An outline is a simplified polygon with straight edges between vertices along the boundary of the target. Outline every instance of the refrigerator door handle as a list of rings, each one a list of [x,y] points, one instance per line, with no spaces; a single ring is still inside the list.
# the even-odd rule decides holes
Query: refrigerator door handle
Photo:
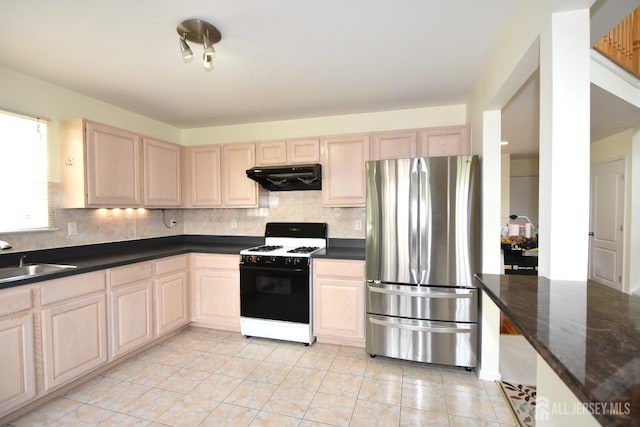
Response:
[[[403,324],[376,319],[370,317],[368,322],[382,326],[415,331],[421,332],[442,333],[470,333],[474,330],[472,328],[456,327],[440,327],[422,326],[410,324]]]
[[[421,224],[420,226],[421,216],[420,207],[414,201],[420,200],[421,163],[420,158],[411,159],[410,168],[409,189],[410,204],[408,208],[410,229],[410,234],[409,238],[410,246],[410,253],[409,266],[411,274],[411,283],[420,283],[421,274],[420,267],[420,261],[421,257],[420,248],[421,241],[420,234]]]
[[[415,297],[434,298],[465,299],[469,299],[473,297],[473,290],[458,290],[450,292],[435,292],[423,290],[412,290],[410,291],[397,288],[390,288],[374,282],[368,284],[369,290],[371,292],[394,295]]]
[[[430,225],[431,213],[430,207],[429,182],[429,170],[425,158],[418,159],[419,193],[415,199],[419,214],[419,218],[417,226],[418,246],[417,252],[418,254],[418,277],[416,283],[422,284],[427,282],[429,274],[429,262],[431,259],[430,235],[431,235]]]

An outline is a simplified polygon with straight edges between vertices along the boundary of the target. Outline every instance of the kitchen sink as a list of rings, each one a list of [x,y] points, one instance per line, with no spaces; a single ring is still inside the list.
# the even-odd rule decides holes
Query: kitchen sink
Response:
[[[14,281],[36,276],[39,276],[76,268],[78,266],[59,264],[47,264],[40,263],[36,264],[26,264],[19,266],[0,268],[0,283]]]

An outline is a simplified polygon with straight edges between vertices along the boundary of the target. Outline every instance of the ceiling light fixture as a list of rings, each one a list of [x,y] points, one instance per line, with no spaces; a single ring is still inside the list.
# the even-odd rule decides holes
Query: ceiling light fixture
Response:
[[[186,34],[180,38],[180,49],[182,56],[184,60],[188,60],[192,59],[193,55],[193,53],[186,41]]]
[[[212,25],[205,21],[198,19],[188,19],[178,25],[177,30],[180,37],[180,50],[184,60],[188,60],[192,58],[193,52],[187,43],[187,41],[199,43],[203,43],[203,66],[208,71],[213,69],[213,60],[215,57],[215,50],[213,45],[221,40],[221,33]]]

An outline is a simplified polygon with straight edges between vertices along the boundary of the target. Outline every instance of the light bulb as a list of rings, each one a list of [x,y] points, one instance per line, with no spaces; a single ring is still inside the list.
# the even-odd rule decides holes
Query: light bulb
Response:
[[[188,60],[192,58],[193,57],[193,53],[191,49],[187,43],[184,37],[180,37],[180,49],[182,56],[184,60]]]

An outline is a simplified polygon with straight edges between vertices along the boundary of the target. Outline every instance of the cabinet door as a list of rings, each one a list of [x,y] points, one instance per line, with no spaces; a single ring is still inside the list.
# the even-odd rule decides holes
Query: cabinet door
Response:
[[[141,179],[140,166],[141,145],[139,136],[134,133],[91,122],[86,122],[86,153],[87,205],[92,206],[102,206],[135,207],[141,205],[141,198],[140,183]]]
[[[179,207],[181,204],[181,147],[178,145],[146,138],[143,138],[143,145],[144,171],[144,205],[151,207]]]
[[[53,306],[42,311],[43,344],[44,364],[44,387],[45,391],[69,381],[98,367],[107,361],[107,336],[105,295],[103,293],[79,299],[68,303]]]
[[[373,135],[372,148],[372,160],[379,160],[401,158],[415,158],[417,155],[417,131],[404,132],[382,133]]]
[[[469,133],[469,126],[448,126],[450,127],[432,128],[421,131],[420,156],[445,156],[466,155],[471,154],[471,149]]]
[[[261,142],[256,145],[256,166],[283,165],[287,163],[287,145],[286,141],[271,141],[267,142]]]
[[[222,151],[223,171],[222,179],[223,187],[223,205],[233,207],[256,207],[258,204],[258,192],[257,183],[247,177],[246,170],[255,165],[255,144],[251,143],[244,143],[240,144],[233,144],[223,145]]]
[[[240,298],[239,271],[221,270],[196,270],[194,274],[195,297],[194,312],[194,321],[206,323],[210,326],[222,329],[234,331],[240,331]]]
[[[31,313],[22,316],[0,321],[0,416],[7,413],[33,398],[36,394],[33,325],[33,319]]]
[[[369,135],[348,135],[339,137],[324,138],[322,142],[323,176],[322,192],[323,206],[333,207],[356,207],[365,205],[365,163],[369,158]]]
[[[188,305],[188,284],[186,271],[172,274],[156,278],[155,283],[156,307],[156,335],[161,335],[185,324],[189,322]]]
[[[152,279],[147,280],[119,287],[111,292],[111,319],[112,323],[111,334],[111,354],[115,357],[137,348],[153,339],[153,299],[152,295],[153,283]]]
[[[190,167],[190,178],[189,182],[190,206],[197,207],[219,207],[222,205],[221,186],[221,150],[219,145],[209,145],[208,146],[194,147],[189,147]]]
[[[328,260],[315,260],[314,265],[314,332],[319,341],[340,344],[364,347],[365,341],[365,289],[364,262],[360,261]]]
[[[311,138],[309,139],[299,139],[287,141],[287,164],[312,164],[320,162],[319,138]]]

